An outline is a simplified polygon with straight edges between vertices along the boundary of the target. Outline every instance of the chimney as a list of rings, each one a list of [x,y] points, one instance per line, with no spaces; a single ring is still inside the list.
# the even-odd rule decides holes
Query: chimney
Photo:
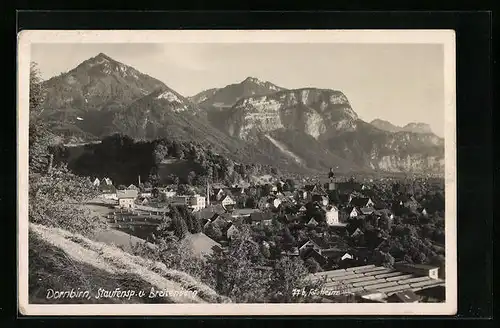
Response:
[[[138,186],[139,188],[141,184],[140,175],[138,175]]]
[[[210,201],[209,182],[207,181],[206,197],[206,206],[208,207],[210,205]]]

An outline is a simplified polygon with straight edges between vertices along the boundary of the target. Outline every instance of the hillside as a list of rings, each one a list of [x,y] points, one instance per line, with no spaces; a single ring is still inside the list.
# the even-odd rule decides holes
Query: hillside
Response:
[[[80,235],[74,234],[62,229],[48,227],[31,223],[30,228],[29,283],[30,295],[30,303],[99,303],[103,304],[118,303],[206,303],[231,302],[225,297],[219,296],[214,290],[183,272],[169,269],[163,264],[132,255],[114,247],[93,241]],[[56,290],[89,290],[91,297],[82,299],[46,299],[47,287]],[[99,287],[111,291],[119,287],[122,291],[135,290],[137,294],[127,298],[95,298],[99,295]],[[151,288],[158,290],[178,291],[177,295],[149,298]],[[145,297],[137,296],[140,289],[145,291]]]

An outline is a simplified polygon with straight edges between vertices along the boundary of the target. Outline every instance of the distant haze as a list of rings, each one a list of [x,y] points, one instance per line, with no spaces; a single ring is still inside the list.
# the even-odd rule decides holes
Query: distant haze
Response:
[[[255,77],[289,89],[307,87],[313,87],[340,90],[345,94],[359,117],[368,122],[379,118],[400,126],[413,122],[422,122],[430,125],[434,133],[442,137],[444,133],[444,53],[443,45],[431,44],[314,44],[300,43],[278,44],[97,44],[33,44],[31,60],[37,62],[44,79],[69,71],[85,60],[102,52],[114,59],[160,80],[173,89],[185,96],[190,96],[207,89],[240,82],[249,76]]]

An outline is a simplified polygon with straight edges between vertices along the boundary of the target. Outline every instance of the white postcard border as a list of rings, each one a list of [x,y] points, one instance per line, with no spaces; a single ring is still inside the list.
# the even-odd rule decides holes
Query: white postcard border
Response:
[[[457,310],[457,244],[456,232],[457,208],[456,183],[456,79],[455,32],[451,30],[92,30],[25,30],[18,33],[18,106],[17,110],[18,126],[18,148],[17,152],[18,170],[18,299],[19,311],[25,315],[127,315],[142,316],[146,315],[179,316],[199,315],[214,316],[259,315],[454,315]],[[369,43],[380,43],[443,44],[444,54],[445,112],[445,205],[446,301],[442,303],[401,304],[397,303],[376,304],[364,303],[288,304],[169,304],[66,305],[28,304],[28,142],[29,80],[31,44],[36,43],[168,43]]]

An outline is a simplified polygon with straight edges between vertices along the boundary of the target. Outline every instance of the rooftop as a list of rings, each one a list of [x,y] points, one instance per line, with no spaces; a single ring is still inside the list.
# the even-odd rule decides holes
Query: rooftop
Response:
[[[117,190],[117,195],[118,199],[133,198],[137,198],[138,196],[138,191],[136,190],[126,189],[128,190]]]

